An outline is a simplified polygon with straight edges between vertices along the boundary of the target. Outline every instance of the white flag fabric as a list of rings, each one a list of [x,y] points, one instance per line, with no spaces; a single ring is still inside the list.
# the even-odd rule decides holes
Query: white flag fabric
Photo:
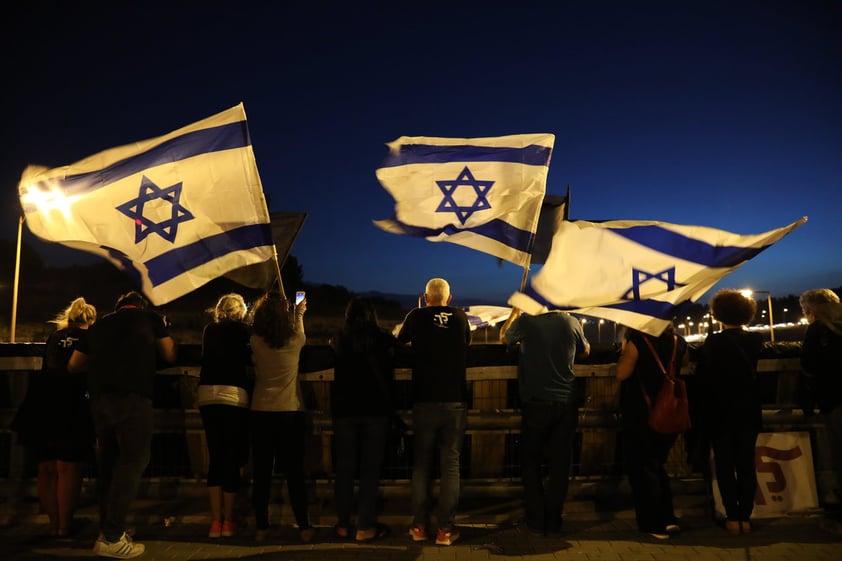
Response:
[[[534,315],[546,308],[561,309],[580,314],[602,318],[657,336],[665,330],[681,307],[697,300],[719,280],[808,220],[804,217],[788,226],[756,235],[740,235],[708,227],[679,225],[652,221],[608,221],[604,222],[566,221],[561,223],[553,239],[551,251],[545,264],[532,278],[526,290],[512,295],[508,303]]]
[[[103,151],[71,165],[53,169],[30,165],[24,171],[18,188],[27,227],[40,238],[100,255],[127,273],[155,306],[167,303],[235,269],[271,259],[274,254],[269,216],[252,148],[243,105],[239,105],[161,137]]]
[[[389,232],[425,238],[433,242],[447,241],[487,253],[521,266],[527,264],[534,239],[541,203],[545,193],[548,170],[555,137],[551,134],[522,134],[499,137],[478,138],[401,137],[389,144],[390,154],[376,173],[378,180],[396,201],[395,216],[391,219],[374,221],[375,225]]]

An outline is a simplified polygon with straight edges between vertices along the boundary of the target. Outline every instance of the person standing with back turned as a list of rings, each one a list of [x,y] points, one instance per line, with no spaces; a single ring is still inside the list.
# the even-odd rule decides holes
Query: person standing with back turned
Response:
[[[126,521],[130,504],[135,497],[141,476],[150,461],[153,420],[153,387],[159,357],[170,364],[176,360],[176,347],[163,317],[146,309],[146,302],[142,294],[132,291],[119,297],[114,312],[105,316],[88,329],[88,338],[81,339],[68,364],[69,372],[80,372],[88,365],[88,380],[91,397],[91,408],[99,447],[98,492],[100,503],[100,534],[93,548],[94,553],[101,557],[122,558],[137,557],[144,552],[146,546],[132,541],[126,531]]]
[[[823,288],[805,291],[800,297],[799,301],[805,317],[809,323],[805,333],[802,345],[800,361],[803,379],[808,385],[807,401],[802,405],[805,415],[812,415],[817,404],[825,426],[825,432],[829,441],[834,479],[836,499],[842,499],[842,304],[838,295],[830,289]],[[836,534],[842,535],[842,524],[834,525]]]
[[[578,321],[567,313],[555,311],[532,315],[522,315],[519,309],[513,308],[509,320],[502,326],[500,336],[503,343],[511,347],[519,344],[518,380],[522,414],[521,419],[521,469],[525,496],[526,524],[529,531],[535,535],[553,534],[561,531],[563,507],[567,495],[573,440],[578,418],[577,391],[573,369],[574,358],[589,356],[590,346]],[[545,452],[548,456],[548,477],[545,489],[541,468]]]
[[[213,321],[203,328],[200,378],[197,394],[197,403],[205,432],[208,455],[207,484],[211,515],[211,524],[208,534],[210,538],[230,537],[236,535],[242,521],[235,518],[235,505],[240,492],[242,468],[248,463],[249,447],[248,431],[249,425],[249,389],[252,384],[251,367],[250,327],[245,322],[247,307],[242,296],[236,293],[229,293],[220,297],[212,310]]]
[[[449,306],[452,297],[447,280],[434,278],[427,282],[424,296],[427,307],[413,309],[406,317],[397,337],[399,341],[411,345],[414,448],[414,461],[411,484],[413,517],[410,532],[413,541],[425,541],[428,537],[432,463],[438,447],[441,474],[436,545],[450,545],[461,536],[454,522],[460,491],[460,458],[467,421],[467,384],[466,380],[467,348],[470,343],[470,329],[466,313],[458,308]]]
[[[666,540],[680,531],[674,512],[674,507],[669,478],[664,465],[677,438],[677,434],[664,434],[653,431],[648,425],[649,409],[644,393],[648,395],[650,401],[654,401],[662,385],[666,383],[664,373],[669,371],[671,361],[675,361],[675,372],[680,371],[679,365],[687,362],[687,343],[670,325],[658,338],[636,330],[628,329],[625,334],[621,353],[616,366],[616,378],[620,383],[620,399],[622,447],[623,458],[631,488],[638,529],[658,540]]]
[[[26,445],[28,450],[38,460],[37,490],[42,507],[49,517],[49,535],[63,537],[71,536],[75,508],[79,498],[82,480],[83,462],[92,456],[94,441],[94,433],[85,374],[67,372],[68,363],[78,342],[86,335],[88,328],[96,321],[96,309],[79,296],[52,321],[59,328],[50,335],[46,343],[41,372],[30,377],[26,398],[10,428],[18,431],[18,443]]]
[[[715,473],[726,516],[725,529],[735,534],[752,532],[750,519],[753,511],[757,482],[755,463],[755,449],[757,437],[762,428],[762,403],[757,382],[757,364],[763,345],[762,334],[745,329],[755,316],[756,302],[737,290],[724,289],[717,292],[710,301],[710,308],[715,320],[723,324],[724,329],[707,337],[701,348],[696,366],[696,374],[701,391],[704,429],[713,449]]]

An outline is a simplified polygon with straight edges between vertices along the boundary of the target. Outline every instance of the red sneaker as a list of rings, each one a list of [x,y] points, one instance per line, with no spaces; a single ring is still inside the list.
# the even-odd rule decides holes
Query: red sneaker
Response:
[[[413,525],[409,530],[409,534],[414,542],[418,542],[427,540],[428,538],[425,525]]]
[[[439,528],[437,532],[436,543],[438,545],[442,545],[449,546],[451,545],[460,538],[460,533],[456,526],[452,526],[449,528]]]
[[[225,520],[221,527],[221,537],[231,537],[236,535],[237,531],[237,526],[233,521]]]
[[[221,537],[223,528],[223,523],[218,520],[213,520],[208,535],[209,538],[217,538]]]

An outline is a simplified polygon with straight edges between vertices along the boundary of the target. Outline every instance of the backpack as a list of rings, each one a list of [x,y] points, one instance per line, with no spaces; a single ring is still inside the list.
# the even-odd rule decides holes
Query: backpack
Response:
[[[648,426],[655,432],[663,434],[674,434],[683,433],[689,430],[691,425],[685,382],[675,376],[676,353],[678,345],[676,336],[674,336],[672,355],[668,372],[664,367],[659,356],[648,337],[643,336],[664,377],[664,381],[653,404],[641,381],[641,389],[649,411]]]

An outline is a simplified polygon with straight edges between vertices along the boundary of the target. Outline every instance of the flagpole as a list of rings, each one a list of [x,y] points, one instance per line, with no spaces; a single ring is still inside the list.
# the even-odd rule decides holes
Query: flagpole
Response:
[[[526,263],[523,266],[523,272],[521,284],[520,288],[520,292],[523,292],[526,286],[527,279],[531,263],[531,252],[527,257]]]
[[[273,243],[273,258],[275,265],[276,272],[281,298],[286,299],[282,278],[280,265],[278,257],[277,246]]]
[[[565,204],[563,216],[563,220],[569,221],[570,198],[570,186],[568,183],[565,199]]]
[[[16,339],[16,321],[18,297],[20,262],[21,251],[22,229],[24,221],[24,215],[21,215],[19,219],[18,233],[16,250],[15,271],[14,275],[12,313],[10,331],[10,342],[14,343]]]

